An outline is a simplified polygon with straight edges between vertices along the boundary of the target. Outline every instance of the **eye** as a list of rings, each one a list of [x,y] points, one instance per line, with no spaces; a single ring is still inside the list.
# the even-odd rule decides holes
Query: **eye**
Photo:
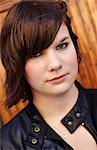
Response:
[[[68,42],[64,42],[66,43],[62,43],[57,46],[56,50],[63,50],[67,48],[69,44]]]

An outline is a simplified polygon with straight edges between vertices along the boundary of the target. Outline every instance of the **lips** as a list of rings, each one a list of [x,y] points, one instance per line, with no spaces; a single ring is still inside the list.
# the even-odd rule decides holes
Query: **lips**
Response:
[[[59,79],[65,76],[66,75],[63,75],[56,77],[48,81],[51,81]]]
[[[60,83],[64,81],[67,74],[66,74],[59,76],[51,79],[47,81],[55,84],[57,83]]]

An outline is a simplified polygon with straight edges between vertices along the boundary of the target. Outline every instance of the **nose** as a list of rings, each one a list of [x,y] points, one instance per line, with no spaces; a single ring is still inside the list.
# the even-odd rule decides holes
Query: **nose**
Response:
[[[52,72],[53,71],[57,71],[61,69],[62,67],[62,61],[60,55],[56,52],[58,51],[52,51],[54,52],[49,52],[48,56],[47,60],[48,58],[47,69],[48,71]]]

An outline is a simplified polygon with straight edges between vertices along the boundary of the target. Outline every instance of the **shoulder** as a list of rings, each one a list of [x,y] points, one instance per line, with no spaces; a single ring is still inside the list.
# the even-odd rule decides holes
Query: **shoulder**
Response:
[[[85,100],[85,101],[90,108],[91,111],[92,109],[94,113],[95,112],[97,115],[97,89],[91,89],[85,88],[77,81],[76,80],[75,84],[79,91],[81,98],[84,94]]]
[[[83,89],[86,96],[91,103],[96,105],[97,107],[97,89],[84,89],[86,88]]]
[[[89,109],[89,111],[94,122],[95,122],[96,126],[97,129],[97,89],[89,89],[82,87],[84,86],[78,85],[80,86],[80,90],[83,92],[80,92],[84,95],[85,99],[84,102],[85,100],[85,105],[87,105]]]
[[[17,123],[20,127],[21,125],[21,121],[23,125],[24,125],[28,120],[29,122],[29,113],[28,106],[26,107],[22,110],[12,119],[6,124],[1,128],[1,132],[2,130],[7,128],[8,130],[9,127],[13,127],[13,126],[16,127]],[[26,120],[26,121],[25,122],[25,120]],[[14,125],[15,125],[16,126],[14,126]],[[24,123],[24,124],[23,124],[23,123]]]
[[[94,115],[96,118],[97,121],[97,89],[84,89],[87,100],[88,101],[90,105],[90,109],[93,114],[94,112]]]
[[[85,89],[85,91],[88,103],[89,103],[89,111],[91,115],[92,121],[95,127],[95,128],[97,132],[97,89]]]
[[[93,89],[92,87],[92,89],[88,88],[84,88],[77,80],[75,83],[75,84],[79,90],[80,91],[84,91],[80,93],[82,93],[85,94],[88,99],[94,101],[96,104],[97,102],[97,89]]]
[[[30,114],[28,110],[28,106],[25,108],[19,113],[9,122],[0,129],[1,138],[0,147],[1,149],[1,147],[9,150],[12,149],[14,149],[14,145],[16,145],[16,143],[19,143],[19,139],[21,141],[25,139],[27,134],[28,133],[31,126],[31,118],[29,116]]]

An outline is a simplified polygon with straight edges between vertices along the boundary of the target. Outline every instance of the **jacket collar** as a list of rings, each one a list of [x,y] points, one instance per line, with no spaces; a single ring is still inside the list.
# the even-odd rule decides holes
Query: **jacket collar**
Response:
[[[75,84],[78,89],[79,93],[77,101],[75,105],[74,106],[66,116],[61,120],[62,124],[66,126],[68,130],[72,133],[77,129],[80,124],[83,124],[89,110],[89,104],[86,103],[88,103],[87,100],[85,92],[85,90],[78,81],[75,81]],[[35,121],[35,124],[39,124],[39,126],[43,126],[45,123],[44,119],[43,118],[34,105],[35,104],[30,103],[28,108],[31,113],[33,124]]]
[[[79,91],[79,94],[78,99],[75,105],[74,106],[66,116],[61,120],[62,124],[66,126],[70,133],[73,133],[79,126],[81,123],[83,126],[84,122],[84,121],[87,115],[89,108],[87,107],[89,107],[87,103],[86,94],[85,96],[84,88],[82,88],[82,87],[76,80],[75,84],[77,87]]]
[[[88,108],[86,97],[84,91],[84,90],[78,82],[76,80],[75,84],[77,87],[79,91],[79,94],[78,99],[76,103],[69,113],[61,120],[62,124],[66,126],[68,130],[72,133],[78,128],[81,123],[82,125],[87,115],[89,109]],[[41,146],[43,142],[44,138],[46,138],[46,131],[47,133],[46,123],[45,121],[34,105],[30,103],[28,106],[28,110],[30,114],[31,120],[32,118],[32,127],[28,136],[25,141],[27,145],[31,145],[29,146],[34,147],[38,149],[39,147],[41,150]]]

